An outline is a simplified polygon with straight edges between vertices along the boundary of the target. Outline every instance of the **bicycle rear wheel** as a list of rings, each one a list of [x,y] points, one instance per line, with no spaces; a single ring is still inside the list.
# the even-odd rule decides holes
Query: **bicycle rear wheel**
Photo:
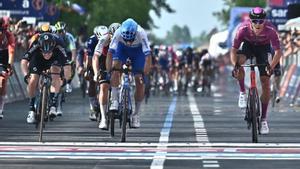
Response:
[[[43,130],[45,126],[45,117],[48,105],[48,97],[47,88],[48,87],[44,86],[42,88],[42,95],[41,106],[40,117],[39,121],[40,119],[39,130],[39,142],[42,142],[43,132]]]
[[[259,122],[259,110],[260,112],[259,104],[259,100],[257,92],[255,89],[251,89],[250,92],[251,92],[250,97],[250,111],[251,115],[252,131],[252,141],[253,143],[257,143],[258,141]]]

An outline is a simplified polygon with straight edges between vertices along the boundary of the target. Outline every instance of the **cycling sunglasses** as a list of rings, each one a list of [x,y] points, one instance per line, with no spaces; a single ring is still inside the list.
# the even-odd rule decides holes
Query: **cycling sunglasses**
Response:
[[[263,19],[252,19],[251,22],[255,24],[263,24],[265,20]]]

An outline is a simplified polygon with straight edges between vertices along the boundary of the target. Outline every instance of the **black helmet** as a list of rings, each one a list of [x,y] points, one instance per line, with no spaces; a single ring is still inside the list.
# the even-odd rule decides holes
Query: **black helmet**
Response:
[[[55,47],[56,45],[56,41],[54,35],[53,35],[50,33],[44,33],[42,34],[41,34],[38,40],[39,45],[42,52],[45,53],[51,52]]]

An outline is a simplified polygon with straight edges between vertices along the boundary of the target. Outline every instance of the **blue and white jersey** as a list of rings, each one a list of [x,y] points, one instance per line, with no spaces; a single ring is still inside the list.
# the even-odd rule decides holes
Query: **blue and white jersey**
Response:
[[[94,54],[95,48],[98,42],[98,38],[94,35],[92,35],[92,37],[91,35],[87,41],[87,49],[88,57],[91,59],[92,58]]]
[[[114,55],[119,45],[124,47],[125,51],[126,49],[126,48],[130,50],[130,49],[135,48],[142,48],[142,52],[143,52],[145,56],[147,56],[151,54],[150,44],[148,40],[147,35],[145,31],[142,27],[138,25],[138,30],[137,28],[136,36],[132,44],[129,47],[123,39],[121,35],[121,29],[117,29],[113,37],[109,47],[109,51]]]

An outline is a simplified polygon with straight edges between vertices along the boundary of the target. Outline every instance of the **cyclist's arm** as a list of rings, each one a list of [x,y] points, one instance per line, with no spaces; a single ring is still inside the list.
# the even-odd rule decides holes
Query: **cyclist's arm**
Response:
[[[271,36],[270,34],[271,42],[272,46],[275,51],[271,65],[270,65],[272,69],[274,69],[278,62],[279,62],[282,55],[282,53],[280,49],[280,45],[279,36],[276,30],[275,29],[271,29]]]
[[[149,56],[146,56],[146,58],[144,72],[146,75],[150,73],[152,63],[151,62],[152,60],[151,55],[147,55]]]
[[[28,68],[29,62],[28,60],[24,59],[22,59],[21,62],[21,69],[23,73],[24,76],[28,74],[29,72]]]
[[[12,65],[14,62],[15,45],[15,38],[13,34],[11,33],[9,33],[9,40],[8,38],[9,44],[8,49],[9,53],[9,57],[8,64]]]
[[[233,47],[232,47],[230,52],[230,56],[232,65],[234,65],[235,66],[237,62],[237,53],[238,49],[237,49]]]
[[[98,53],[95,53],[93,57],[92,58],[92,66],[94,73],[94,74],[97,78],[98,75],[99,65],[99,59],[100,55],[99,57]]]
[[[275,52],[271,65],[270,65],[273,70],[275,67],[279,62],[282,55],[282,53],[280,49],[276,49],[278,50],[275,50]]]
[[[108,51],[106,59],[106,68],[108,72],[111,71],[112,67],[112,53],[109,51]]]

